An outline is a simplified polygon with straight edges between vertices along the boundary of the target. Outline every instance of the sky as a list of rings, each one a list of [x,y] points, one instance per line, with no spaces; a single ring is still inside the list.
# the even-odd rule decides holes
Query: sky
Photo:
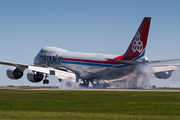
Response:
[[[33,59],[42,47],[47,46],[53,46],[58,47],[72,51],[97,53],[121,55],[125,52],[144,17],[152,17],[147,46],[145,55],[148,57],[149,61],[155,60],[174,59],[180,58],[180,34],[179,36],[180,28],[180,1],[178,0],[0,0],[0,61],[7,61],[17,63],[33,64]],[[6,70],[11,66],[0,65],[0,85],[43,85],[42,82],[36,84],[28,81],[26,77],[28,70],[24,71],[24,76],[18,80],[10,80],[6,75]],[[170,79],[164,80],[153,79],[151,83],[157,86],[180,87],[180,76],[176,76],[180,73],[180,70],[175,72],[177,74]],[[50,76],[50,85],[58,85],[60,84],[56,77]]]

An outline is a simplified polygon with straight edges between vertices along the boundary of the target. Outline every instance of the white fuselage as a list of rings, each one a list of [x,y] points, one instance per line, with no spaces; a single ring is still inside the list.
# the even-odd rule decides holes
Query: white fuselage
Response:
[[[112,79],[116,79],[130,73],[134,70],[136,66],[130,66],[117,63],[113,63],[108,61],[106,58],[108,58],[112,59],[118,56],[119,55],[113,55],[94,53],[72,52],[62,49],[54,47],[43,47],[36,56],[34,60],[34,64],[39,66],[43,66],[52,67],[57,69],[61,67],[67,68],[68,69],[72,71],[81,79],[107,79],[105,80]]]

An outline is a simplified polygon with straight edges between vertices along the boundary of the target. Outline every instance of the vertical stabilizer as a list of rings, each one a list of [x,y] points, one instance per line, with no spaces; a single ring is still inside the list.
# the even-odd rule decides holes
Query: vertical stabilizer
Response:
[[[145,53],[145,50],[147,42],[148,35],[150,24],[151,18],[149,17],[145,17],[142,22],[136,33],[127,50],[124,55],[126,57],[132,57],[134,58],[139,56]]]
[[[147,42],[148,35],[150,24],[151,18],[149,17],[145,17],[142,22],[138,29],[127,50],[124,54],[123,56],[119,56],[113,59],[120,59],[131,60],[137,58],[135,57],[140,57],[144,55]]]

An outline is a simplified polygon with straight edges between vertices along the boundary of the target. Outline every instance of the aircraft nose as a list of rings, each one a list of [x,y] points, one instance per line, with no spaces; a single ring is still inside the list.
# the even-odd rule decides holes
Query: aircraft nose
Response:
[[[37,54],[34,59],[34,65],[37,65],[39,62],[39,54]]]

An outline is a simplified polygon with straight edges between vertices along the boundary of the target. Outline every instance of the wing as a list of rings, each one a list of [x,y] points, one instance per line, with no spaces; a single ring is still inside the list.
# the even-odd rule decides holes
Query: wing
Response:
[[[27,69],[38,72],[46,74],[53,75],[58,77],[58,79],[62,79],[69,78],[69,77],[73,78],[74,81],[76,77],[75,73],[66,68],[60,67],[60,68],[44,67],[37,66],[33,65],[30,65],[18,63],[14,63],[10,62],[0,61],[0,64],[5,65],[14,66],[18,68],[22,71],[25,71],[23,70]]]
[[[51,75],[57,76],[59,80],[60,79],[65,79],[71,77],[75,83],[76,76],[75,73],[69,70],[70,69],[62,68],[58,68],[46,67],[42,67],[29,65],[28,68],[30,70],[39,72]]]

